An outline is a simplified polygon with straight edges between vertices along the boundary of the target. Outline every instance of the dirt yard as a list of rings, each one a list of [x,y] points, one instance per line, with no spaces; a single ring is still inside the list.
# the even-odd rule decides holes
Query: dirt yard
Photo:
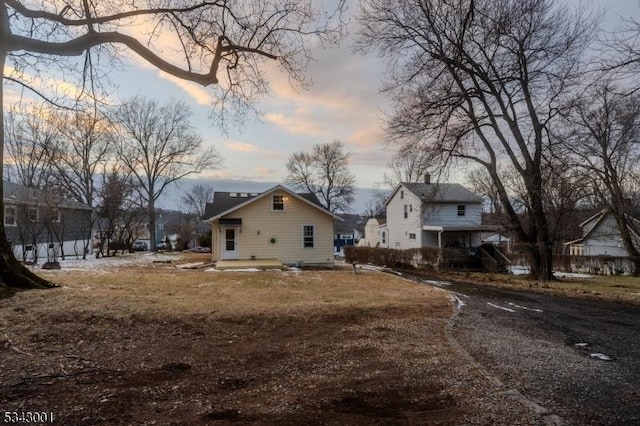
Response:
[[[227,424],[536,424],[532,414],[496,389],[446,335],[446,326],[453,312],[447,293],[382,273],[339,271],[217,272],[177,269],[175,263],[151,263],[151,257],[139,257],[140,261],[85,269],[67,268],[42,274],[61,286],[55,290],[23,292],[0,302],[0,416],[14,412],[48,412],[59,425],[136,424],[182,425]]]

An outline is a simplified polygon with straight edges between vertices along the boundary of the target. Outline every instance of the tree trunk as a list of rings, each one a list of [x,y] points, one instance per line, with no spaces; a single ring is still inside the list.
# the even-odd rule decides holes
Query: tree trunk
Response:
[[[4,224],[4,219],[0,223],[0,298],[8,297],[13,294],[14,289],[38,289],[51,288],[55,285],[36,275],[29,270],[22,264],[16,260],[11,247],[7,240]],[[9,19],[6,7],[3,2],[0,7],[0,70],[4,70],[7,51],[7,45],[9,33]],[[4,81],[0,79],[0,131],[0,165],[0,177],[4,176],[3,172],[4,156],[4,145],[5,139],[4,130],[4,108],[3,85]],[[0,212],[4,218],[4,185],[0,178]]]

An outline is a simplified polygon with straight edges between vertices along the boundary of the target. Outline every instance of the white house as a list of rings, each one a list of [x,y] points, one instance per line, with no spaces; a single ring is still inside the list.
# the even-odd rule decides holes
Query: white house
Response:
[[[427,178],[424,183],[399,183],[386,201],[386,230],[387,248],[404,249],[427,247],[478,247],[482,241],[482,233],[491,229],[482,225],[482,198],[459,184],[445,183],[431,184]]]
[[[340,219],[320,205],[314,194],[297,194],[280,184],[262,193],[228,192],[216,192],[212,203],[207,204],[205,212],[206,221],[212,226],[212,261],[243,259],[249,260],[276,259],[285,264],[298,264],[330,266],[334,264],[334,219]]]
[[[358,246],[363,247],[382,247],[383,239],[386,245],[386,229],[381,229],[386,222],[386,220],[381,218],[371,218],[367,220],[364,229],[364,236],[359,240]]]
[[[619,228],[612,214],[608,209],[604,209],[586,220],[580,224],[583,234],[582,238],[565,243],[568,246],[570,255],[581,256],[595,256],[606,255],[616,257],[628,257],[629,255],[622,241]],[[640,236],[632,229],[630,229],[636,247],[640,250]],[[640,228],[640,221],[634,218],[629,219],[636,224],[636,229]]]

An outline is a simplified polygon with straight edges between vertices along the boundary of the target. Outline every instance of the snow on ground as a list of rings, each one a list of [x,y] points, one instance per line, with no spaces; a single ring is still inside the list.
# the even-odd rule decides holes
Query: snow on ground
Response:
[[[76,258],[69,255],[65,260],[57,259],[61,267],[60,271],[83,270],[104,270],[107,268],[140,264],[151,263],[155,261],[159,262],[168,261],[174,261],[182,258],[181,254],[172,254],[170,255],[158,253],[127,253],[125,254],[120,254],[116,256],[96,258],[93,256],[87,256],[87,259]],[[42,263],[31,267],[34,269],[41,269]],[[55,272],[56,270],[49,270]]]
[[[593,276],[588,274],[563,272],[557,271],[553,273],[556,278],[592,278]],[[514,275],[525,275],[530,273],[530,268],[527,266],[518,265],[510,267],[510,272]]]

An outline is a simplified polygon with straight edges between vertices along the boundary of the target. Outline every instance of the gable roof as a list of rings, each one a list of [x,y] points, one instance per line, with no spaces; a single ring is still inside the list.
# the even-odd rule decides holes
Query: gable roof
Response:
[[[38,205],[42,206],[45,205],[54,208],[63,208],[83,210],[92,210],[90,206],[72,199],[62,197],[48,192],[35,189],[16,183],[5,180],[3,180],[3,199],[5,204],[12,205],[22,204],[34,206]]]
[[[403,186],[423,202],[442,203],[456,203],[460,202],[471,203],[482,203],[483,199],[479,196],[458,183],[438,183],[432,184],[422,183],[400,182],[387,199],[386,204],[390,201],[398,190]]]
[[[334,232],[337,233],[345,233],[343,234],[351,233],[355,230],[361,233],[365,232],[364,231],[365,221],[361,215],[355,214],[342,213],[338,216],[342,219],[342,223],[337,223],[334,227]]]
[[[581,223],[580,222],[580,227],[583,228],[583,237],[564,243],[564,245],[568,245],[581,243],[590,237],[593,231],[596,230],[599,225],[611,212],[607,207],[599,212],[590,217]],[[640,243],[640,236],[635,233],[634,228],[628,227],[631,232],[632,236],[639,245]],[[632,216],[626,215],[628,219],[640,226],[640,220],[639,220]],[[617,225],[615,227],[619,229]]]
[[[206,222],[217,219],[267,196],[276,191],[282,191],[323,212],[341,220],[340,218],[327,210],[321,205],[315,194],[311,193],[296,193],[281,185],[277,185],[272,188],[262,193],[232,192],[214,192],[214,202],[206,204],[204,216]]]

